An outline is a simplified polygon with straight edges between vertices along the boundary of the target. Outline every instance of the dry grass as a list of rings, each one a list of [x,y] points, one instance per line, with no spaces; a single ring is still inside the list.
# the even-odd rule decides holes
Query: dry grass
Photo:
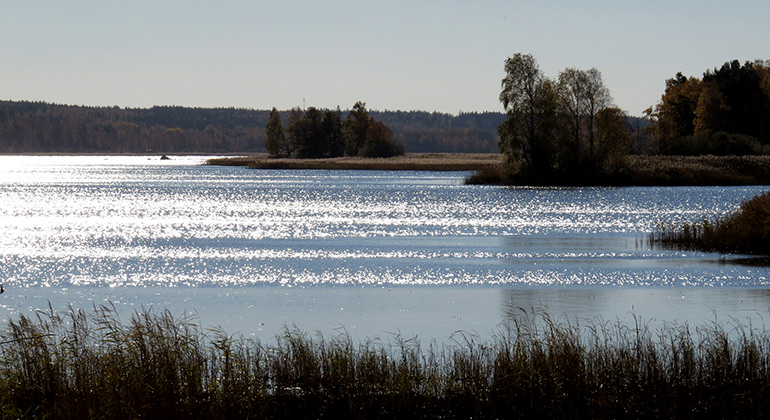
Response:
[[[245,157],[210,159],[206,164],[229,166],[245,166],[256,169],[322,169],[345,170],[408,170],[431,171],[470,171],[479,170],[497,165],[502,161],[501,155],[495,154],[425,153],[418,153],[386,158],[343,157],[335,158],[313,159],[272,158],[266,155],[257,155]]]
[[[627,178],[632,185],[770,185],[770,156],[652,156],[635,155],[628,156],[626,169],[620,175]]]
[[[630,155],[625,157],[624,164],[607,173],[584,174],[574,173],[564,175],[554,174],[550,177],[532,177],[514,170],[507,169],[502,165],[485,168],[468,178],[465,183],[474,184],[541,185],[560,185],[643,186],[715,185],[770,185],[770,156],[664,156]]]
[[[511,319],[490,342],[482,342],[470,335],[458,334],[445,344],[424,346],[417,340],[394,337],[390,342],[370,341],[355,344],[347,334],[326,338],[288,329],[271,344],[231,337],[221,331],[203,331],[188,318],[175,318],[169,313],[139,312],[124,324],[110,307],[101,307],[88,314],[74,309],[62,316],[51,311],[32,319],[22,316],[8,324],[0,342],[0,418],[113,419],[156,418],[234,419],[251,418],[646,418],[760,418],[770,415],[770,333],[735,324],[729,331],[716,324],[700,327],[672,326],[653,333],[640,322],[632,326],[601,321],[585,327],[555,320],[539,311],[511,311]]]

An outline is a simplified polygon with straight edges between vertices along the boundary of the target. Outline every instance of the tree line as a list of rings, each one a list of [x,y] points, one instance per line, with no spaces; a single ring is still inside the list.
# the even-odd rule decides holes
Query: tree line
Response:
[[[598,70],[566,68],[555,79],[543,75],[533,55],[518,53],[505,60],[505,76],[501,83],[500,99],[507,116],[498,128],[499,149],[507,158],[509,167],[506,175],[516,182],[569,183],[600,182],[627,170],[626,158],[630,153],[673,155],[729,155],[770,154],[770,61],[739,62],[735,60],[705,72],[702,78],[686,77],[680,73],[666,81],[666,87],[659,103],[645,111],[644,120],[627,116],[615,106]]]
[[[600,72],[594,68],[587,70],[568,68],[559,73],[556,79],[544,76],[533,55],[518,53],[505,61],[505,76],[499,98],[506,112],[506,119],[499,126],[499,147],[516,175],[528,179],[543,182],[569,178],[572,182],[579,182],[579,178],[613,172],[622,166],[624,156],[630,152],[632,145],[632,129],[624,112],[613,105],[610,93],[604,84]]]
[[[275,107],[271,112],[269,121],[266,127],[266,135],[265,144],[267,152],[272,156],[281,157],[312,158],[337,157],[341,156],[388,157],[404,154],[405,150],[403,145],[396,143],[393,139],[391,130],[383,123],[377,120],[368,113],[365,103],[358,101],[343,122],[340,109],[323,111],[311,107],[304,111],[297,108],[292,109],[288,121],[287,127],[283,127],[281,115]]]
[[[0,101],[0,153],[254,153],[265,153],[266,128],[272,111],[235,108],[194,108],[175,106],[157,106],[149,108],[90,107],[21,101]],[[496,127],[505,117],[500,112],[451,114],[419,111],[383,111],[367,110],[369,115],[389,128],[393,142],[403,145],[408,152],[469,152],[476,153],[497,151]],[[278,111],[283,121],[289,121],[292,110]],[[336,110],[342,122],[352,110]]]
[[[263,147],[264,128],[267,115],[236,108],[216,109],[173,107],[155,107],[147,109],[124,109],[116,107],[87,107],[50,104],[43,102],[15,102],[5,101],[0,103],[0,153],[45,153],[52,152],[75,153],[145,153],[149,152],[168,153],[224,152],[258,150]]]
[[[770,61],[759,60],[742,64],[737,60],[724,63],[721,67],[705,71],[702,78],[684,76],[681,72],[666,81],[666,87],[659,103],[647,110],[646,115],[651,122],[650,129],[653,136],[650,153],[689,155],[706,154],[723,155],[770,154]]]

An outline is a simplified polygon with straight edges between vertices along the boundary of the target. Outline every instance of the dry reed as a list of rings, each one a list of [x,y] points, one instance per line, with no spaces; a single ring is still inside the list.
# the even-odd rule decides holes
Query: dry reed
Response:
[[[417,153],[387,158],[342,157],[334,158],[308,159],[282,158],[272,158],[265,155],[257,155],[246,157],[209,159],[206,164],[225,166],[244,166],[254,169],[320,169],[343,170],[402,170],[425,171],[473,171],[497,165],[502,161],[501,155],[497,154],[424,153]]]
[[[770,415],[766,402],[770,394],[770,333],[736,324],[729,331],[717,324],[698,327],[670,325],[655,333],[640,322],[633,326],[597,321],[587,327],[552,319],[546,312],[518,310],[490,341],[483,342],[473,335],[458,333],[443,345],[432,343],[425,348],[419,340],[395,337],[387,342],[372,340],[356,343],[345,333],[328,339],[288,328],[270,344],[229,336],[222,331],[204,331],[187,317],[175,318],[168,312],[141,311],[124,324],[112,308],[101,306],[89,313],[73,309],[63,315],[50,310],[34,319],[23,316],[9,322],[0,342],[0,418],[222,419],[263,418],[657,418],[687,417],[758,418]]]
[[[749,200],[742,203],[738,211],[723,218],[713,221],[706,220],[694,223],[685,223],[680,226],[669,224],[662,224],[657,231],[650,235],[651,242],[661,244],[665,246],[689,248],[726,253],[737,253],[770,255],[770,193],[762,193]]]

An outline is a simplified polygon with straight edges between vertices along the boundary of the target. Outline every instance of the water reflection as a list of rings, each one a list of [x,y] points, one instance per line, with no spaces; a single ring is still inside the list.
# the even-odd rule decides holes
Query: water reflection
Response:
[[[765,187],[579,188],[505,188],[460,185],[464,174],[373,171],[266,171],[200,166],[201,157],[162,161],[145,157],[0,157],[0,163],[0,277],[7,289],[2,302],[8,315],[46,307],[49,300],[62,309],[116,300],[128,310],[133,305],[164,305],[173,310],[197,310],[206,324],[221,323],[235,331],[275,333],[286,323],[327,331],[340,325],[365,335],[396,331],[440,338],[457,330],[491,332],[505,319],[504,311],[512,303],[524,307],[546,303],[551,310],[584,317],[598,314],[610,318],[634,312],[655,319],[707,319],[712,305],[732,316],[767,312],[767,302],[755,292],[770,287],[770,268],[743,264],[745,257],[651,248],[645,242],[646,234],[660,223],[709,219],[732,210]]]
[[[667,323],[691,324],[695,325],[711,322],[726,324],[736,321],[761,328],[770,317],[770,288],[723,288],[719,289],[689,288],[596,288],[594,289],[538,289],[534,290],[522,289],[509,289],[504,292],[501,304],[508,313],[518,313],[522,311],[543,310],[558,319],[576,321],[584,324],[596,321],[622,321],[627,325],[633,325],[635,315],[652,328],[661,328]]]
[[[399,335],[443,342],[456,333],[468,334],[485,340],[500,332],[513,313],[520,317],[521,310],[546,312],[555,320],[566,320],[584,326],[603,321],[624,323],[632,326],[637,321],[654,330],[673,324],[701,326],[716,322],[728,327],[736,321],[744,325],[762,328],[770,315],[770,289],[764,288],[587,288],[579,289],[422,286],[368,287],[189,287],[185,288],[105,287],[81,286],[61,289],[6,289],[0,309],[0,322],[21,314],[34,317],[37,310],[47,311],[49,303],[55,310],[66,311],[70,306],[87,310],[95,305],[114,305],[123,320],[127,320],[133,312],[142,308],[157,310],[169,309],[178,316],[185,312],[193,315],[203,328],[221,327],[230,334],[238,334],[270,341],[287,327],[330,336],[345,331],[355,339],[378,338],[387,340]]]

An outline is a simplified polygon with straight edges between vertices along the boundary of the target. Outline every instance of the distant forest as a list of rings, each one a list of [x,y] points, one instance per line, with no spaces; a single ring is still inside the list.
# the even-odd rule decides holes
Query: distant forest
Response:
[[[172,106],[158,106],[147,109],[137,109],[113,107],[91,107],[51,104],[43,102],[24,102],[0,101],[0,153],[265,153],[265,130],[271,111],[229,108],[192,108]],[[370,115],[385,124],[392,132],[393,140],[404,145],[407,152],[498,152],[497,127],[505,118],[504,113],[462,113],[458,115],[417,111],[369,111]],[[288,120],[290,111],[281,111],[282,119]],[[349,111],[342,111],[343,119]]]

